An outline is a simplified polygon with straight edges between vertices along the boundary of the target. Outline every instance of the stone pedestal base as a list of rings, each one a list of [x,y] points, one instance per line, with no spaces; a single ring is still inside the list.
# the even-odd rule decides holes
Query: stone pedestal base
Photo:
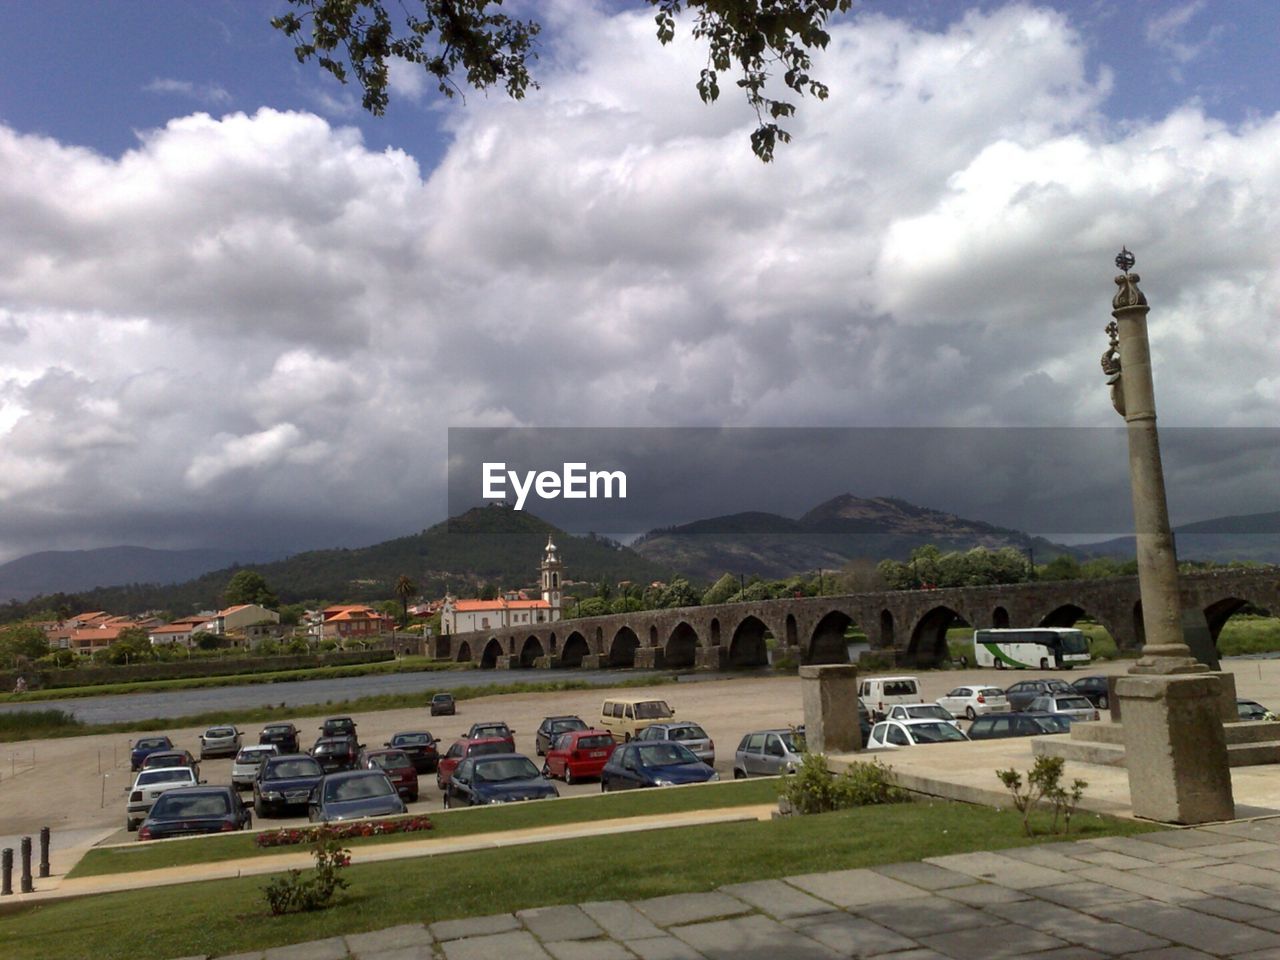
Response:
[[[1201,674],[1131,675],[1118,679],[1115,692],[1123,703],[1125,752],[1134,815],[1161,822],[1193,824],[1232,819],[1235,812],[1220,705],[1222,683],[1218,677]]]
[[[1234,674],[1228,671],[1218,671],[1209,672],[1207,676],[1217,677],[1220,682],[1220,689],[1218,703],[1219,714],[1221,722],[1239,722],[1239,711],[1236,703],[1237,695]]]
[[[805,738],[809,752],[820,753],[834,752],[845,753],[860,750],[862,745],[857,706],[857,668],[850,664],[808,665],[799,667],[805,727]]]

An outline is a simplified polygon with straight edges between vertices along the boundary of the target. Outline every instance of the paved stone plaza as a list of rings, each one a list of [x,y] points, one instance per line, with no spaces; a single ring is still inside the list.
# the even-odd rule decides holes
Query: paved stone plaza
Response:
[[[977,960],[1084,960],[1107,957],[1182,960],[1211,957],[1239,960],[1280,960],[1280,817],[1142,835],[1059,843],[1006,851],[960,854],[907,863],[738,884],[707,893],[547,907],[485,917],[405,926],[238,955],[233,960],[549,960],[793,960],[834,957]]]

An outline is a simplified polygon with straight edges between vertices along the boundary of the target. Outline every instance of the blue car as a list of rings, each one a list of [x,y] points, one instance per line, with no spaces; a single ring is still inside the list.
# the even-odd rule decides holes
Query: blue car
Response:
[[[136,772],[141,769],[144,759],[151,753],[164,750],[174,750],[174,745],[168,736],[153,736],[140,738],[134,743],[131,752],[131,770]]]
[[[601,777],[601,792],[626,789],[698,783],[719,780],[719,775],[682,744],[672,741],[633,741],[617,747],[603,769]]]
[[[460,762],[453,772],[444,790],[444,807],[471,806],[558,797],[559,791],[538,769],[529,758],[519,754],[505,753],[470,757]]]

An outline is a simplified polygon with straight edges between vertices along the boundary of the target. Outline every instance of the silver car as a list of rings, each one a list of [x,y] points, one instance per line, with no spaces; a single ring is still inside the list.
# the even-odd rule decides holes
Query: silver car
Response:
[[[236,756],[232,764],[231,780],[234,787],[241,789],[250,789],[262,764],[267,757],[279,755],[279,750],[275,744],[257,744],[243,747]]]
[[[670,721],[651,724],[636,734],[634,739],[641,742],[660,741],[676,741],[684,746],[707,765],[714,766],[715,758],[714,742],[701,726],[696,723],[688,721]]]
[[[1072,721],[1094,721],[1099,719],[1099,712],[1084,695],[1046,694],[1035,698],[1027,708],[1027,712],[1039,712],[1070,717]]]
[[[735,753],[734,762],[734,779],[741,779],[751,776],[769,776],[795,772],[800,763],[804,748],[803,738],[789,729],[775,729],[749,733],[743,737]]]
[[[234,756],[240,751],[242,732],[233,726],[219,725],[207,729],[200,737],[200,759],[219,756]]]

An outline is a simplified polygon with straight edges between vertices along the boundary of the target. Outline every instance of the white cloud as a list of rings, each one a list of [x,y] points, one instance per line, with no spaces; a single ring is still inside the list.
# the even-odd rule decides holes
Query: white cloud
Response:
[[[228,106],[232,101],[232,96],[225,88],[213,83],[199,84],[189,81],[167,78],[156,78],[142,88],[148,92],[181,96],[209,106]]]
[[[1280,287],[1272,240],[1280,225],[1280,119],[1227,127],[1192,106],[1154,122],[1113,130],[1100,113],[1111,77],[1086,69],[1086,45],[1062,14],[1020,6],[969,15],[942,34],[871,15],[837,28],[814,72],[831,86],[831,100],[806,103],[774,165],[760,165],[746,144],[755,119],[727,85],[722,104],[705,108],[691,89],[702,56],[688,40],[660,49],[647,14],[607,17],[572,6],[541,76],[543,87],[521,103],[474,96],[451,116],[454,140],[433,171],[399,150],[371,151],[356,132],[310,114],[275,111],[175,118],[118,159],[0,126],[0,455],[10,467],[0,493],[0,552],[187,535],[190,543],[323,544],[401,533],[439,519],[447,425],[890,424],[1115,424],[1098,366],[1111,297],[1111,259],[1122,242],[1136,251],[1150,301],[1162,416],[1170,423],[1268,425],[1277,422],[1280,348],[1273,332]]]

